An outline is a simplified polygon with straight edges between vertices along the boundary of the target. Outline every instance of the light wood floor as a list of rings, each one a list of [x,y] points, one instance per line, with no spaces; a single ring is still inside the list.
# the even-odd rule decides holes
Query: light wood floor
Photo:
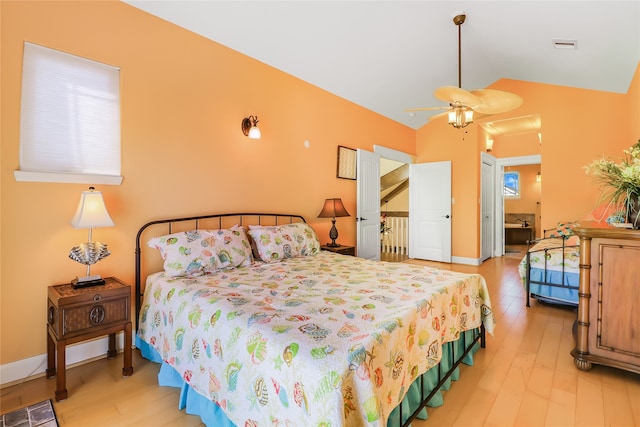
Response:
[[[518,277],[516,267],[521,255],[489,259],[480,267],[411,261],[446,269],[481,273],[487,281],[497,321],[495,337],[488,336],[486,348],[476,353],[474,366],[462,366],[462,376],[444,396],[445,406],[429,409],[429,420],[414,422],[413,427],[446,426],[613,426],[617,427],[640,426],[640,375],[597,365],[589,372],[578,371],[574,366],[569,352],[573,348],[572,327],[575,317],[574,310],[534,303],[530,309],[525,309],[523,289]],[[53,403],[62,427],[109,426],[202,426],[198,417],[188,415],[176,408],[179,394],[176,390],[157,386],[157,365],[142,359],[135,350],[133,377],[121,377],[122,355],[113,360],[104,359],[70,369],[67,373],[68,400]],[[19,407],[53,397],[56,379],[39,378],[1,391],[0,412],[4,413]]]

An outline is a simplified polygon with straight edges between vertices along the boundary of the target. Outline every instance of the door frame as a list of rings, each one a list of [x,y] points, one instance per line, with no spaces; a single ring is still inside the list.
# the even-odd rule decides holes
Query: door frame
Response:
[[[495,189],[495,218],[494,222],[495,226],[494,233],[494,248],[495,256],[502,256],[505,254],[504,241],[504,200],[502,188],[502,183],[505,166],[514,166],[540,164],[542,163],[542,155],[529,155],[525,156],[502,158],[496,158]]]
[[[496,191],[495,185],[497,168],[496,166],[497,158],[489,153],[481,152],[480,167],[481,186],[480,187],[481,192],[480,197],[480,258],[479,262],[482,263],[484,257],[483,248],[485,239],[491,240],[491,248],[489,257],[493,257],[496,252],[496,246],[495,233],[491,233],[487,236],[484,235],[483,219],[484,201],[484,194],[483,194],[485,186],[491,189],[492,193],[492,200],[489,204],[489,214],[492,220],[491,229],[495,229]],[[491,177],[486,182],[482,170],[482,165],[487,163],[491,168]]]

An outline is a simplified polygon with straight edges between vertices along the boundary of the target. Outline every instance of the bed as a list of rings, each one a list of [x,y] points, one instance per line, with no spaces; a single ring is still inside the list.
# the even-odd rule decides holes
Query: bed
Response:
[[[577,225],[573,223],[559,223],[556,228],[544,230],[544,238],[528,241],[526,254],[519,264],[518,270],[526,292],[526,306],[530,308],[530,299],[534,298],[539,301],[564,305],[577,306],[578,302],[579,274],[579,239],[570,231]]]
[[[136,240],[136,312],[138,320],[136,343],[144,357],[160,363],[159,383],[182,388],[179,406],[200,416],[208,426],[317,426],[406,426],[417,417],[426,418],[425,404],[441,404],[441,394],[459,374],[459,363],[472,363],[474,352],[485,343],[485,330],[493,334],[494,320],[486,284],[481,275],[451,272],[401,263],[376,262],[320,250],[316,235],[300,216],[276,214],[223,214],[153,221],[140,228]],[[144,257],[142,242],[147,241],[163,255],[159,266],[157,250]]]

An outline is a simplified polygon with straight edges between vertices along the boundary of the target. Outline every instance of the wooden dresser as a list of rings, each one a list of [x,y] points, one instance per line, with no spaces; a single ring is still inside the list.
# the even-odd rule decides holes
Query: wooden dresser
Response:
[[[590,370],[593,364],[606,365],[634,372],[640,373],[640,230],[632,230],[612,227],[607,224],[597,223],[583,223],[573,231],[580,237],[580,272],[579,299],[575,348],[571,353],[578,368],[582,370]]]

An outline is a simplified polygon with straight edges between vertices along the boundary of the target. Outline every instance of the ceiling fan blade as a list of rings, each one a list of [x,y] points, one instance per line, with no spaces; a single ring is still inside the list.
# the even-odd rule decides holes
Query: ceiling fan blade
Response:
[[[451,107],[449,106],[443,106],[441,107],[422,107],[405,109],[404,111],[407,112],[424,111],[439,110],[443,110],[448,109]]]
[[[455,104],[458,103],[464,106],[472,107],[481,103],[481,99],[477,96],[470,92],[464,89],[453,86],[442,86],[444,87],[437,88],[434,92],[434,96],[438,99],[451,104]]]
[[[515,94],[498,90],[486,89],[481,89],[470,92],[479,98],[481,102],[471,107],[473,110],[479,113],[488,114],[496,114],[510,111],[522,105],[523,99],[519,96]]]

